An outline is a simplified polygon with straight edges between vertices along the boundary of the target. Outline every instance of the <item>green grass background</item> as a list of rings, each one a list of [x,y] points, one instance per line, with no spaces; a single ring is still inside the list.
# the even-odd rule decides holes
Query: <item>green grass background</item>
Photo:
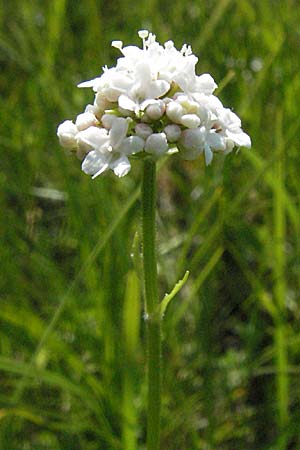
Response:
[[[224,158],[216,156],[211,167],[205,168],[202,160],[183,162],[175,156],[166,160],[159,172],[158,233],[160,288],[162,298],[187,269],[192,273],[186,285],[168,309],[163,328],[164,391],[163,395],[162,450],[300,450],[300,367],[299,238],[300,234],[299,193],[300,8],[297,0],[118,1],[17,0],[13,2],[0,1],[0,88],[2,93],[0,107],[1,302],[0,309],[0,450],[141,450],[145,448],[145,341],[140,281],[139,252],[141,165],[135,161],[130,175],[120,180],[110,174],[93,181],[80,171],[80,162],[64,153],[56,137],[56,125],[66,119],[73,119],[93,97],[92,91],[76,89],[76,83],[100,75],[102,65],[114,65],[119,52],[109,46],[112,39],[138,44],[137,30],[145,28],[155,32],[160,42],[173,39],[178,47],[189,42],[199,59],[197,73],[210,72],[220,86],[219,98],[241,116],[244,129],[252,137],[253,147]]]

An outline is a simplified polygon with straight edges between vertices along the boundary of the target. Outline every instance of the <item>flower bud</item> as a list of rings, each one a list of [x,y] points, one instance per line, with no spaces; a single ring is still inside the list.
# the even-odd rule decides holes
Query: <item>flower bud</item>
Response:
[[[135,131],[136,135],[143,139],[147,139],[153,132],[152,128],[147,124],[143,123],[138,123],[135,127]]]
[[[104,111],[108,109],[111,109],[111,102],[108,101],[106,97],[104,97],[102,93],[97,93],[95,97],[95,99],[94,103],[97,108],[99,108],[99,110]]]
[[[205,127],[200,127],[202,128],[190,129],[184,130],[181,135],[181,137],[179,141],[181,154],[184,159],[191,160],[196,159],[202,152],[204,147],[205,139]]]
[[[167,125],[164,129],[164,132],[166,135],[168,142],[173,143],[177,141],[180,138],[181,134],[181,129],[178,125],[174,124],[169,124],[171,125]]]
[[[78,132],[77,126],[70,120],[66,120],[58,126],[57,133],[60,143],[62,147],[71,149],[77,147],[77,143],[76,138],[75,138]]]
[[[200,118],[195,114],[186,114],[181,117],[181,123],[188,128],[195,128],[199,127],[200,123]]]
[[[154,155],[158,156],[164,154],[168,149],[168,144],[167,140],[166,135],[165,133],[154,133],[148,137],[145,144],[145,151]]]
[[[78,115],[76,119],[75,125],[76,125],[78,130],[81,131],[91,126],[96,125],[97,121],[94,114],[91,112],[85,112],[83,113]]]
[[[149,31],[147,30],[139,30],[138,33],[139,37],[143,39],[146,39],[148,37],[149,33]]]
[[[165,111],[165,105],[163,101],[159,100],[157,100],[149,105],[146,109],[146,113],[148,117],[152,120],[156,120],[160,119],[163,115]]]
[[[174,101],[171,102],[167,104],[166,113],[169,119],[174,122],[176,123],[180,123],[181,119],[182,116],[184,112],[182,106],[178,103]]]
[[[119,40],[115,40],[111,42],[111,46],[120,50],[121,50],[123,46],[123,42]]]

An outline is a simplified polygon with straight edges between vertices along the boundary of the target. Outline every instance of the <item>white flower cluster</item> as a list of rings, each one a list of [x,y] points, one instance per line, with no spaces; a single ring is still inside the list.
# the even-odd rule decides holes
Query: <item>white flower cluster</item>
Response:
[[[195,68],[198,58],[193,54],[190,46],[184,45],[179,52],[172,41],[168,41],[163,46],[156,42],[156,36],[144,30],[138,33],[143,42],[143,48],[132,46],[123,47],[122,41],[113,41],[112,46],[120,50],[122,54],[114,68],[103,67],[104,72],[100,77],[81,83],[78,87],[92,87],[95,93],[94,105],[88,105],[83,113],[78,115],[75,124],[68,120],[59,125],[57,132],[61,145],[66,148],[76,151],[78,156],[83,159],[82,170],[94,178],[111,168],[118,177],[126,175],[131,168],[128,156],[138,154],[142,155],[151,154],[155,158],[177,149],[184,159],[194,160],[203,152],[207,166],[212,162],[213,152],[229,152],[236,146],[251,147],[250,137],[242,131],[240,118],[228,108],[224,108],[221,102],[213,93],[217,86],[210,74],[196,75]]]

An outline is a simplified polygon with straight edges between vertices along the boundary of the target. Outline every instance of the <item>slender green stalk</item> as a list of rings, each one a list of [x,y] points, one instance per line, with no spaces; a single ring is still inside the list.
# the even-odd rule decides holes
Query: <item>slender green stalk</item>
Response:
[[[155,233],[156,195],[156,163],[146,159],[143,164],[142,203],[143,246],[143,253],[144,275],[146,307],[147,329],[147,371],[148,387],[147,410],[147,450],[159,450],[160,442],[160,421],[161,399],[161,319],[158,310],[159,299],[158,296],[157,271]]]

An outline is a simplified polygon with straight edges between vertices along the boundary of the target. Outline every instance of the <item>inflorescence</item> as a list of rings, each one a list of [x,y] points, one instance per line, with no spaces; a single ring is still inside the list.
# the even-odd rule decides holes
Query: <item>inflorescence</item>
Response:
[[[203,152],[207,166],[212,162],[214,152],[230,153],[235,146],[251,147],[250,137],[242,131],[240,118],[228,108],[225,108],[221,102],[213,93],[217,86],[210,74],[196,75],[195,68],[198,58],[193,54],[190,46],[184,45],[179,52],[172,41],[168,41],[163,46],[156,42],[156,36],[143,29],[139,34],[143,42],[143,48],[132,46],[123,47],[122,41],[113,41],[112,46],[120,50],[122,54],[115,67],[110,68],[104,67],[100,77],[81,83],[78,87],[92,87],[95,94],[94,104],[87,105],[84,112],[78,115],[75,124],[68,119],[58,126],[57,133],[62,146],[75,152],[82,160],[82,170],[94,178],[110,169],[119,177],[125,176],[131,169],[129,157],[133,155],[141,156],[150,155],[155,158],[169,153],[178,152],[184,160],[194,160]]]

